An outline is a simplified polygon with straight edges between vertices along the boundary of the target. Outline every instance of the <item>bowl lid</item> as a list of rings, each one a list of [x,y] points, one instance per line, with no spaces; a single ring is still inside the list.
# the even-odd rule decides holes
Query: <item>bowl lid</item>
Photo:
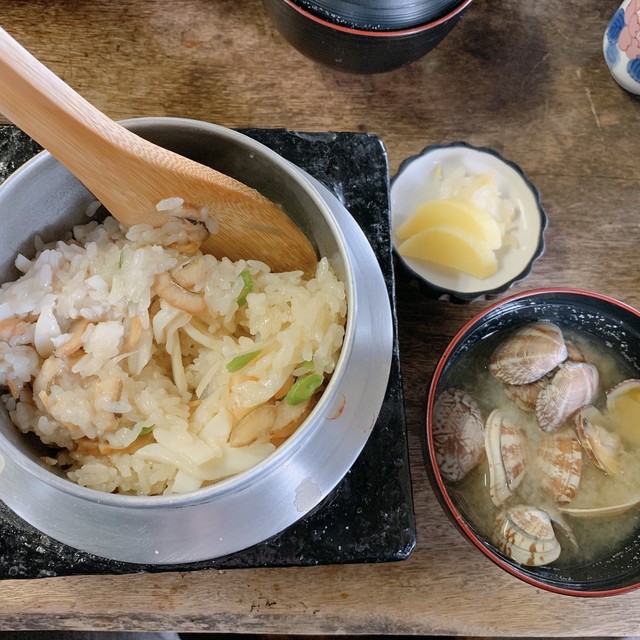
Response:
[[[439,19],[461,4],[461,0],[293,0],[295,4],[307,11],[323,19],[333,23],[352,28],[377,31],[384,31],[410,28]]]

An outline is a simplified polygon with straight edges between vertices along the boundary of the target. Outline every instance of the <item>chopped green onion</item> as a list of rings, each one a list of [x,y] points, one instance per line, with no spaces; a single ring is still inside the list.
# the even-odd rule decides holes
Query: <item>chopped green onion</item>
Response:
[[[315,373],[300,378],[292,385],[285,397],[285,402],[290,405],[297,405],[311,398],[316,391],[323,383],[323,375]]]
[[[238,295],[237,303],[239,307],[245,305],[247,302],[246,296],[253,290],[254,283],[251,274],[248,269],[243,269],[239,274],[244,283],[243,288],[239,296]]]
[[[296,379],[309,374],[309,373],[314,371],[314,364],[312,360],[307,360],[298,364],[293,370],[293,374]]]
[[[155,425],[156,424],[151,424],[153,425],[143,427],[139,433],[139,437],[142,436],[149,434],[154,429]]]
[[[235,372],[243,368],[257,356],[261,353],[261,350],[254,351],[242,354],[235,357],[226,365],[227,370],[231,373]]]
[[[123,248],[120,253],[119,258],[118,268],[121,269],[123,265],[124,261],[124,257],[125,251]]]

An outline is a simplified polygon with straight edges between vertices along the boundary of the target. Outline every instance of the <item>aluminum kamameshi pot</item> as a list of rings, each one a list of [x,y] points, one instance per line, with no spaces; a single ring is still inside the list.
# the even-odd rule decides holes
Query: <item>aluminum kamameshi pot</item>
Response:
[[[0,499],[21,518],[51,537],[74,548],[109,559],[142,564],[176,564],[212,559],[245,549],[280,532],[316,507],[344,477],[367,441],[381,408],[388,381],[393,348],[393,325],[388,293],[375,254],[356,222],[326,188],[281,156],[243,134],[209,123],[185,119],[153,117],[130,120],[122,123],[143,137],[239,179],[280,204],[305,231],[321,255],[326,255],[347,288],[348,314],[343,348],[335,371],[320,401],[302,426],[266,460],[246,472],[186,495],[140,496],[109,494],[80,486],[54,473],[40,459],[42,452],[35,440],[18,432],[3,405],[0,409],[0,455],[5,466],[0,474]],[[46,242],[60,237],[74,225],[86,222],[86,209],[94,197],[46,151],[24,165],[0,186],[0,208],[3,224],[3,241],[0,247],[0,283],[19,276],[13,265],[17,253],[33,256],[33,238],[39,234]]]

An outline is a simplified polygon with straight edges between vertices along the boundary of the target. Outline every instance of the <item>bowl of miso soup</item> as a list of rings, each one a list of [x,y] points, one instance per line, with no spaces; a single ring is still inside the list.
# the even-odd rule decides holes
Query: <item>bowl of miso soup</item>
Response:
[[[623,302],[598,293],[573,289],[539,289],[520,293],[493,304],[472,319],[453,338],[438,363],[428,392],[426,408],[425,455],[430,480],[441,505],[464,536],[497,565],[529,584],[553,592],[578,596],[607,596],[626,592],[640,586],[640,451],[640,312]]]

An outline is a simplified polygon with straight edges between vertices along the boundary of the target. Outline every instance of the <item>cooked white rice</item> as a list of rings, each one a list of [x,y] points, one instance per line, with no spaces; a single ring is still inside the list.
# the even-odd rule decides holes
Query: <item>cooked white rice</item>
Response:
[[[271,273],[263,262],[220,260],[196,251],[187,256],[174,247],[192,248],[180,222],[156,230],[142,225],[126,230],[110,217],[103,224],[94,222],[75,228],[71,239],[40,247],[33,261],[19,255],[15,265],[24,275],[0,288],[0,384],[11,418],[22,432],[33,432],[54,451],[46,460],[79,484],[99,490],[143,495],[187,492],[241,472],[266,458],[304,420],[323,388],[294,405],[286,393],[294,381],[304,378],[326,381],[334,369],[342,344],[346,314],[346,292],[325,258],[320,259],[314,276],[306,280],[301,272]],[[258,351],[244,366],[233,358]]]

